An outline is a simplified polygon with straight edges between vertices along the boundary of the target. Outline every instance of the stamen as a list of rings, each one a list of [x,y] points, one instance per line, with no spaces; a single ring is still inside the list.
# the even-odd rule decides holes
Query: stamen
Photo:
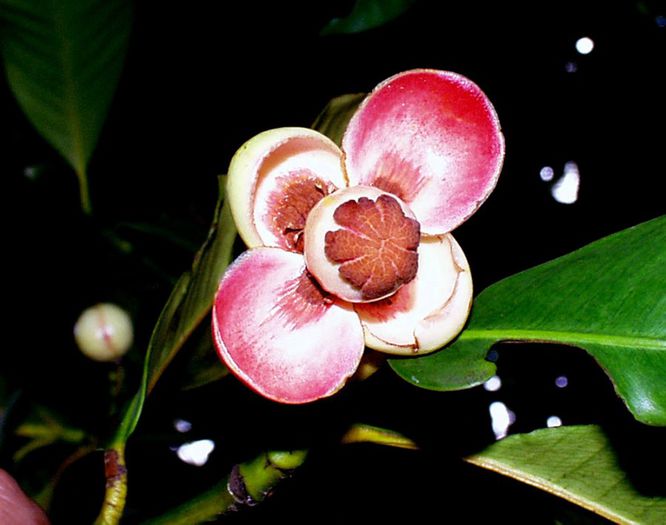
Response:
[[[270,216],[268,221],[275,235],[282,240],[284,249],[303,253],[303,232],[308,214],[315,204],[336,189],[330,184],[325,182],[307,170],[304,170],[300,173],[291,173],[283,179],[271,196],[267,212]]]

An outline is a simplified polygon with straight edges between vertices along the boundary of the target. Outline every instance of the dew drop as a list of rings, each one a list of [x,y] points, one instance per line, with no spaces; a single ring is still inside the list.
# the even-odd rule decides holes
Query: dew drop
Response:
[[[501,388],[502,384],[500,377],[495,375],[486,381],[483,386],[486,391],[490,391],[493,392],[497,391]]]
[[[594,48],[594,42],[591,38],[587,37],[580,37],[576,42],[575,47],[578,53],[585,55],[591,53]]]
[[[552,415],[554,416],[548,416],[546,424],[548,428],[552,428],[561,426],[562,425],[562,421],[558,416]]]
[[[546,181],[550,181],[553,179],[554,175],[554,171],[552,167],[550,166],[544,166],[540,171],[539,173],[541,180]]]
[[[497,440],[504,438],[508,434],[508,430],[511,424],[514,423],[516,418],[514,413],[510,410],[507,407],[503,402],[495,401],[489,405],[489,410],[491,418],[491,426]]]
[[[204,439],[182,444],[183,445],[179,446],[176,452],[181,461],[196,466],[203,466],[208,460],[209,456],[215,447],[215,443],[209,439]]]
[[[561,375],[563,376],[558,376],[555,380],[555,385],[559,388],[564,388],[568,386],[568,380],[567,376]]]
[[[183,433],[189,432],[192,428],[192,423],[186,420],[182,419],[179,418],[174,421],[174,427],[178,432]]]
[[[564,171],[564,175],[555,182],[551,188],[551,194],[556,201],[565,204],[572,204],[576,202],[578,198],[578,194],[580,183],[580,174],[578,166],[575,162],[571,161],[565,164]]]

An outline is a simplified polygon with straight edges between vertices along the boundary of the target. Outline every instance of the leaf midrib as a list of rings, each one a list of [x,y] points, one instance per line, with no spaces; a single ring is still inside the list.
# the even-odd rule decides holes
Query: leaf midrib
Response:
[[[518,341],[530,341],[563,343],[579,345],[592,344],[608,347],[630,347],[658,351],[666,351],[666,340],[657,337],[639,336],[624,336],[602,333],[568,331],[525,329],[508,329],[496,328],[494,329],[468,329],[460,335],[460,340]]]

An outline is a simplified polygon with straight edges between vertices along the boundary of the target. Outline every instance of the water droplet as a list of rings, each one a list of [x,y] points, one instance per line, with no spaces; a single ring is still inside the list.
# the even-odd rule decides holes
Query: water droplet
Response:
[[[182,419],[176,419],[174,422],[174,428],[179,432],[184,433],[189,432],[192,428],[192,423],[186,420]]]
[[[578,69],[578,67],[576,63],[572,61],[570,61],[565,64],[565,71],[568,73],[575,73]]]
[[[580,173],[577,164],[572,161],[565,163],[564,174],[555,182],[551,188],[551,193],[554,199],[559,202],[565,204],[571,204],[577,201],[580,182]]]
[[[493,392],[497,391],[501,388],[502,384],[501,380],[499,376],[495,375],[486,381],[483,386],[486,391],[490,391]]]
[[[559,388],[564,388],[568,386],[568,380],[567,376],[561,375],[563,376],[558,376],[555,380],[555,385]]]
[[[516,418],[514,413],[508,409],[504,403],[496,401],[489,405],[489,410],[491,418],[491,425],[497,441],[507,436],[509,426],[514,423]]]
[[[553,179],[554,175],[554,171],[552,167],[548,166],[544,166],[540,171],[539,173],[540,177],[543,181],[550,181]]]
[[[200,440],[182,444],[184,445],[179,446],[176,452],[181,461],[196,466],[203,466],[207,461],[209,456],[215,447],[215,443],[209,439]]]
[[[587,37],[581,37],[576,41],[575,46],[577,52],[583,55],[587,55],[587,54],[591,53],[594,48],[594,42],[591,38]]]
[[[557,416],[548,416],[546,424],[548,428],[552,428],[561,426],[562,424],[562,420]]]

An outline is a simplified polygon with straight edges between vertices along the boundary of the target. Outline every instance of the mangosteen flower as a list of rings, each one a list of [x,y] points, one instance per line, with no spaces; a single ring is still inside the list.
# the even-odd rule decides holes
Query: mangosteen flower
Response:
[[[472,215],[495,187],[504,156],[504,141],[494,108],[481,90],[469,80],[452,72],[420,69],[400,73],[382,82],[365,98],[349,122],[340,146],[312,129],[288,127],[263,132],[248,141],[235,154],[228,170],[227,195],[238,232],[248,247],[227,270],[220,283],[213,306],[213,336],[220,358],[237,377],[263,396],[285,403],[306,403],[336,393],[359,366],[365,347],[398,355],[420,355],[437,350],[457,336],[467,320],[472,302],[472,278],[464,253],[450,232]]]

